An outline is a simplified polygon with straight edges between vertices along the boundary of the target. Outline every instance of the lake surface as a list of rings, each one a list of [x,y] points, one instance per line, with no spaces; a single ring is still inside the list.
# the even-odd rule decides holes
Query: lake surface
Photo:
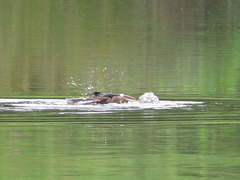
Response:
[[[0,179],[174,179],[195,180],[208,179],[239,179],[240,159],[240,57],[239,0],[198,0],[194,1],[180,0],[165,1],[149,0],[90,1],[86,0],[48,0],[44,1],[32,0],[21,1],[17,0],[0,1],[0,137],[1,141],[0,152]],[[157,103],[143,103],[92,105],[68,105],[65,98],[82,96],[94,91],[124,93],[137,98],[145,92],[153,92],[161,100]]]
[[[97,105],[68,105],[64,99],[0,99],[0,117],[1,125],[0,129],[1,139],[0,155],[1,165],[1,179],[45,179],[156,179],[160,178],[170,179],[239,179],[239,173],[240,151],[239,131],[240,127],[239,118],[239,101],[209,101],[205,102],[185,101],[161,101],[155,104],[145,104],[137,103]]]

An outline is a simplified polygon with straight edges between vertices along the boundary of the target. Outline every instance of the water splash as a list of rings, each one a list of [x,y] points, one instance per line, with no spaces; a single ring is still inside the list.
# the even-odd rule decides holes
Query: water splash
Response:
[[[154,94],[153,92],[147,92],[145,93],[139,97],[139,102],[142,103],[159,103],[160,102],[159,98],[155,95]]]
[[[70,77],[70,81],[67,83],[71,89],[71,94],[76,95],[74,94],[81,95],[85,95],[90,92],[96,91],[109,92],[113,92],[115,88],[116,89],[119,89],[119,83],[121,80],[124,74],[125,73],[118,70],[110,70],[110,69],[106,67],[103,69],[96,68],[90,71],[86,78],[74,77]]]
[[[118,111],[132,111],[150,109],[156,109],[158,110],[178,108],[184,108],[190,110],[193,105],[202,106],[203,102],[187,101],[160,101],[151,103],[149,102],[145,102],[143,103],[139,101],[127,103],[120,104],[110,103],[112,104],[86,105],[80,103],[76,105],[69,105],[65,99],[0,99],[0,111],[15,111],[19,112],[38,111],[52,111],[56,110],[62,114],[66,113],[81,114],[87,114],[110,113],[114,113]],[[144,96],[150,96],[156,98],[150,94]]]

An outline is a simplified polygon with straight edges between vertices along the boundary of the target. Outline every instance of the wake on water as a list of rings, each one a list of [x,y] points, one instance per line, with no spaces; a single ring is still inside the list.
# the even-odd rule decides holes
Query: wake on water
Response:
[[[17,111],[21,112],[30,111],[56,110],[79,111],[86,114],[91,113],[112,113],[115,111],[123,111],[121,110],[128,111],[134,110],[155,109],[161,109],[184,108],[188,108],[195,104],[202,104],[202,102],[186,101],[161,101],[155,94],[151,92],[147,92],[140,96],[138,100],[139,101],[120,104],[111,103],[111,104],[86,105],[80,102],[74,105],[69,105],[65,99],[0,99],[0,111]]]

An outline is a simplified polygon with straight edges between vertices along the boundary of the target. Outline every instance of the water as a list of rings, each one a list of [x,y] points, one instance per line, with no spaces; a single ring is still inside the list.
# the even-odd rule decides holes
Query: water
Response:
[[[2,178],[16,179],[16,175],[11,172],[17,173],[19,178],[46,179],[116,179],[131,178],[146,179],[154,179],[159,176],[169,179],[223,179],[227,178],[238,179],[239,175],[239,139],[238,135],[239,129],[239,102],[233,101],[209,101],[205,102],[195,101],[161,101],[155,104],[147,103],[114,104],[100,105],[68,105],[65,99],[1,99],[0,103],[1,139],[1,160]]]
[[[240,102],[239,69],[240,65],[239,50],[239,15],[240,1],[234,0],[198,0],[194,1],[178,0],[167,1],[163,0],[117,0],[95,1],[81,0],[77,1],[49,0],[42,1],[34,0],[17,1],[13,0],[0,0],[0,139],[0,179],[160,179],[218,179],[239,179],[240,158],[239,130]],[[67,105],[65,98],[78,97],[96,91],[127,94],[136,97],[151,91],[161,100],[157,103],[143,103],[92,105]]]
[[[113,104],[95,105],[86,105],[83,103],[79,103],[75,105],[70,105],[68,104],[66,99],[0,99],[0,111],[4,112],[5,111],[20,111],[26,112],[46,110],[59,110],[64,111],[62,110],[72,111],[77,110],[76,114],[77,113],[81,112],[82,114],[87,113],[85,114],[92,113],[112,113],[115,111],[121,111],[126,110],[130,111],[134,110],[155,109],[159,109],[159,110],[163,109],[182,108],[187,108],[191,105],[198,104],[202,104],[202,102],[182,101],[160,101],[153,103],[142,103],[141,101],[119,104],[111,103]]]
[[[78,96],[85,92],[73,90],[67,83],[71,82],[71,77],[76,81],[80,79],[80,83],[84,83],[91,89],[91,85],[102,91],[122,92],[130,95],[137,96],[147,91],[152,91],[163,97],[170,97],[174,96],[183,97],[239,97],[239,48],[237,39],[240,35],[238,27],[239,2],[233,0],[225,1],[217,0],[213,2],[207,2],[200,0],[196,2],[181,2],[177,0],[170,2],[152,0],[147,2],[143,0],[136,2],[131,0],[109,1],[90,2],[85,0],[66,2],[61,2],[57,0],[40,2],[35,0],[30,3],[26,1],[16,3],[1,0],[1,22],[0,35],[1,39],[0,76],[0,91],[1,97],[42,96]],[[112,72],[124,72],[123,76]],[[111,79],[116,80],[108,88]],[[110,72],[109,80],[104,76]],[[107,71],[103,71],[107,66]]]

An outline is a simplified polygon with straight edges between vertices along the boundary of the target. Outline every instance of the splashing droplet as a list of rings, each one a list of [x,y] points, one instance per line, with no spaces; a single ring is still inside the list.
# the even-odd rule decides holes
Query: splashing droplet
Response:
[[[93,90],[105,92],[113,92],[116,87],[118,87],[120,83],[118,82],[122,79],[124,72],[122,72],[118,70],[114,70],[108,71],[110,70],[106,67],[105,67],[102,69],[96,68],[90,71],[90,73],[85,76],[85,79],[79,78],[70,77],[70,81],[67,83],[74,93],[77,94],[85,95],[85,93],[89,93],[89,91],[93,91]]]

